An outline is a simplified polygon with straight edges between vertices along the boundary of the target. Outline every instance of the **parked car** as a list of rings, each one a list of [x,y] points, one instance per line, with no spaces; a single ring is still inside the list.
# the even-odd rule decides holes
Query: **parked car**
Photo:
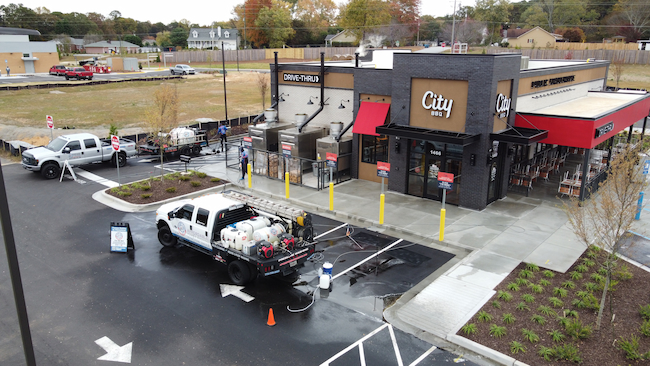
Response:
[[[80,67],[74,67],[67,70],[65,76],[66,80],[72,79],[76,78],[78,80],[85,79],[92,80],[93,76],[93,72],[85,69],[86,68]]]
[[[50,75],[63,76],[65,75],[67,70],[66,66],[62,65],[55,65],[50,68],[49,73]]]
[[[177,74],[184,75],[191,74],[195,74],[195,69],[191,68],[189,65],[179,64],[170,68],[171,74],[173,75]]]

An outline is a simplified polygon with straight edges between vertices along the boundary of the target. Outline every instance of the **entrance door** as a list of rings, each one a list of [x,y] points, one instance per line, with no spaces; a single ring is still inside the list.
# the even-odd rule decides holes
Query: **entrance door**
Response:
[[[498,171],[499,169],[498,159],[499,141],[493,141],[493,147],[490,153],[490,157],[491,161],[489,170],[488,185],[488,204],[493,202],[497,200],[499,195],[499,189],[498,189],[500,182]]]
[[[438,200],[441,199],[442,192],[438,187],[438,172],[445,168],[443,166],[444,158],[444,144],[436,142],[427,142],[426,145],[425,174],[425,186],[424,197]]]

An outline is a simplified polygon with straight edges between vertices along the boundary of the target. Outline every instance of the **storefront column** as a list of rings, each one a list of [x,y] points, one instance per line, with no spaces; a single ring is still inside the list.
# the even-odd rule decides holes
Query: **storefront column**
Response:
[[[641,141],[643,141],[645,134],[646,125],[647,125],[648,116],[647,115],[644,119],[643,126],[641,134]]]
[[[614,140],[614,136],[613,136],[607,141],[609,141],[608,146],[608,151],[607,168],[611,167],[610,166],[610,165],[612,158],[612,149]]]
[[[589,164],[591,152],[591,149],[585,149],[585,152],[582,165],[582,182],[580,186],[580,191],[579,200],[582,201],[585,199],[585,195],[586,187],[588,180],[589,168]]]
[[[632,124],[629,128],[627,141],[628,145],[631,141],[633,129],[634,124],[633,126]]]

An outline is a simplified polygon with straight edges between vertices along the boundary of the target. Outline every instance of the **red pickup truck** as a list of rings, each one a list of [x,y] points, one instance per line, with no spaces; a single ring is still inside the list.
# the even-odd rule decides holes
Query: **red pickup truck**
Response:
[[[89,71],[82,67],[72,67],[67,70],[65,76],[66,80],[72,79],[76,78],[78,80],[85,79],[92,80],[93,76],[93,72]]]

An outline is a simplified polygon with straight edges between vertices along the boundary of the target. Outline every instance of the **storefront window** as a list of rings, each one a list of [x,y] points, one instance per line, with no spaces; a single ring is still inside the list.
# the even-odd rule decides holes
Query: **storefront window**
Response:
[[[379,161],[384,162],[388,162],[388,137],[383,135],[377,136],[366,135],[362,135],[362,144],[361,148],[362,152],[362,157],[361,162],[375,164]]]

